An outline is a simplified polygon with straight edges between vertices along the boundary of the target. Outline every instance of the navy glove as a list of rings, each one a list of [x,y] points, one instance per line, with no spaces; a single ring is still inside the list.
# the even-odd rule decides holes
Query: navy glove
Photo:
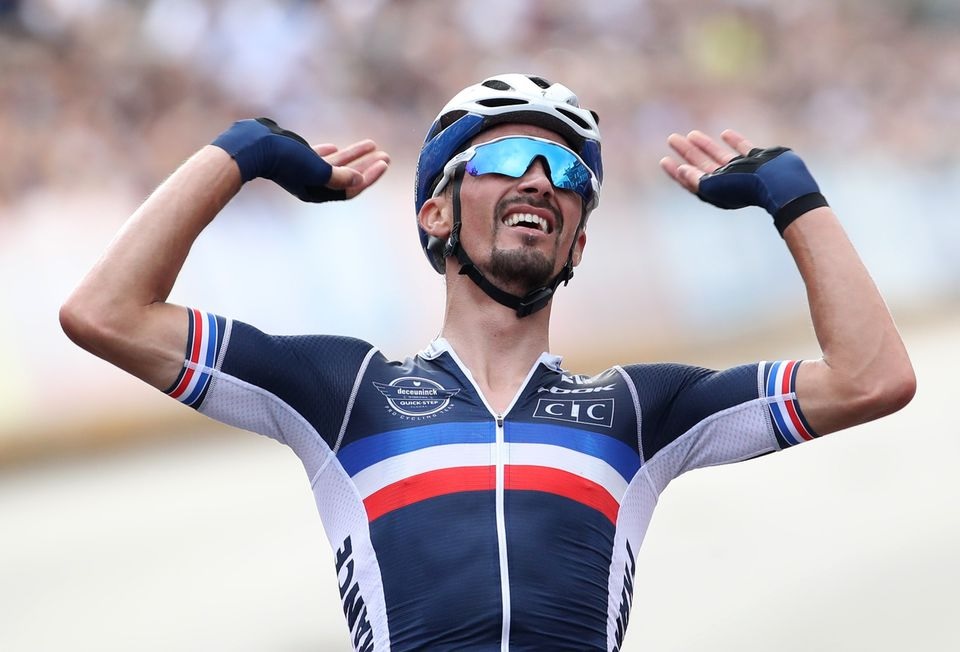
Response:
[[[811,209],[828,205],[817,184],[800,158],[790,148],[774,147],[765,149],[754,148],[745,156],[738,156],[722,167],[701,177],[697,194],[700,199],[721,208],[734,209],[749,206],[763,207],[774,219],[774,223],[781,235],[790,223]]]
[[[267,117],[237,121],[211,143],[225,150],[238,164],[243,182],[259,177],[271,180],[303,201],[320,202],[346,199],[345,190],[336,190],[326,187],[332,174],[332,166],[321,158],[300,135],[278,126],[276,122]]]

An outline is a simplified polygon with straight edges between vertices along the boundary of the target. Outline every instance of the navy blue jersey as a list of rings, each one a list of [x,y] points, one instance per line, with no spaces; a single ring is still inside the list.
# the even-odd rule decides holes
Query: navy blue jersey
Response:
[[[659,495],[671,479],[690,469],[756,457],[812,438],[793,393],[797,362],[758,363],[717,371],[676,364],[618,365],[592,377],[564,372],[558,357],[543,353],[503,415],[491,409],[449,343],[440,338],[415,357],[391,362],[366,341],[334,336],[271,337],[245,324],[191,309],[189,342],[183,371],[168,393],[215,419],[277,439],[293,449],[305,466],[335,559],[343,608],[355,650],[618,650],[622,642],[631,608],[636,556]]]

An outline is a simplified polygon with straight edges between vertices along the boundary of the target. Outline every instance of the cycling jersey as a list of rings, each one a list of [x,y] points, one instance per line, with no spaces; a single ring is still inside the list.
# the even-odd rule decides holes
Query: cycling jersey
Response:
[[[509,408],[500,415],[491,409],[450,344],[441,338],[413,358],[391,362],[366,341],[336,336],[270,336],[242,323],[192,309],[185,367],[168,393],[212,418],[271,437],[291,447],[305,466],[334,556],[342,604],[355,650],[619,650],[632,604],[636,556],[659,495],[672,478],[690,469],[748,459],[813,438],[794,396],[797,361],[750,364],[719,372],[677,364],[618,365],[592,377],[564,372],[558,357],[544,353],[533,366]]]

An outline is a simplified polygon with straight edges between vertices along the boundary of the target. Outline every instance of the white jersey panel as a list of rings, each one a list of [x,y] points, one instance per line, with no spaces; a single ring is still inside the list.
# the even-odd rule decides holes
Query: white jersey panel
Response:
[[[330,544],[334,551],[339,590],[343,609],[354,650],[361,652],[390,650],[390,639],[381,570],[371,542],[367,512],[355,485],[337,459],[333,459],[316,476],[313,488],[314,497]]]
[[[257,386],[215,370],[206,397],[198,410],[203,414],[224,423],[267,436],[289,446],[302,461],[309,477],[313,476],[322,465],[333,455],[331,450],[312,426],[304,417],[276,396]]]
[[[779,450],[771,421],[766,399],[757,399],[714,414],[700,422],[656,454],[644,467],[659,495],[673,478],[693,469],[745,460],[770,452]]]

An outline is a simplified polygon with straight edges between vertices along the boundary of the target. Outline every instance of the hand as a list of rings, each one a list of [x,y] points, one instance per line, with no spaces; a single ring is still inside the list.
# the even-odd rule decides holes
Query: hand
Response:
[[[753,144],[740,134],[732,130],[722,132],[721,137],[730,149],[724,147],[702,132],[695,130],[685,136],[675,133],[668,137],[667,142],[682,159],[679,163],[669,156],[660,160],[660,167],[678,183],[692,193],[697,194],[701,177],[716,170],[729,162],[739,155],[745,156],[754,148]]]
[[[372,185],[385,173],[389,166],[390,158],[386,152],[377,149],[377,144],[373,140],[367,139],[352,144],[341,150],[336,145],[330,144],[315,145],[311,148],[332,167],[330,178],[326,185],[330,190],[343,192],[343,199],[352,199]]]
[[[313,148],[298,134],[282,128],[267,117],[254,120],[242,120],[235,123],[212,143],[227,151],[238,165],[243,182],[259,177],[272,180],[292,194],[304,201],[317,202],[346,199],[354,197],[382,176],[388,166],[389,158],[385,152],[377,150],[374,141],[367,140],[356,143],[341,151],[333,145],[323,145]]]
[[[694,131],[684,137],[673,133],[667,141],[685,162],[679,164],[669,156],[661,160],[660,165],[674,180],[704,201],[725,209],[733,209],[749,206],[761,206],[771,214],[780,233],[798,217],[813,209],[828,205],[815,181],[800,158],[788,148],[778,147],[764,149],[756,148],[743,136],[732,130],[722,132],[723,139],[730,149],[724,148],[702,132]]]

